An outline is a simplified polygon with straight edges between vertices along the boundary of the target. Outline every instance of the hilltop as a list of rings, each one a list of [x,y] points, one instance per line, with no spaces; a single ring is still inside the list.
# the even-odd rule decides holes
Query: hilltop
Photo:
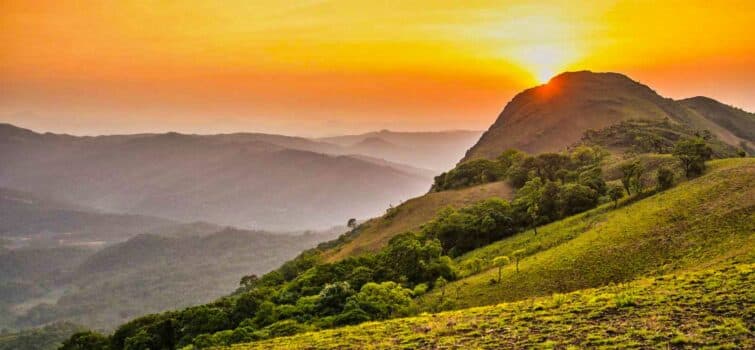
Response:
[[[526,90],[516,95],[505,107],[495,122],[466,154],[462,161],[478,158],[494,158],[507,148],[516,148],[529,153],[558,152],[579,141],[586,131],[602,129],[623,121],[638,119],[658,121],[668,120],[694,130],[708,130],[722,140],[737,148],[742,141],[751,144],[755,141],[749,133],[738,131],[743,127],[752,127],[752,114],[735,113],[736,119],[730,118],[729,108],[721,108],[721,104],[714,101],[715,108],[698,108],[700,104],[689,100],[680,102],[660,96],[649,87],[618,73],[597,73],[582,71],[563,73],[553,78],[546,84]]]

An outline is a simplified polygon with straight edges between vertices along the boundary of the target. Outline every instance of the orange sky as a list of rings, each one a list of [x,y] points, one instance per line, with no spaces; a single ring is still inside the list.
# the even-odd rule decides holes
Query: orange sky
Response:
[[[39,130],[87,134],[174,130],[200,133],[255,131],[312,136],[357,132],[386,128],[397,130],[486,129],[512,95],[561,71],[585,69],[623,72],[672,98],[706,95],[755,112],[755,36],[752,21],[755,16],[754,1],[607,1],[596,3],[565,1],[363,1],[8,1],[0,1],[0,120]]]

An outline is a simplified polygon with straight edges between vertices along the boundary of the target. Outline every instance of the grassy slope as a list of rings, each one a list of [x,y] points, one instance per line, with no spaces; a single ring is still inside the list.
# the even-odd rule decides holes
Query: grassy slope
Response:
[[[540,228],[536,236],[531,230],[503,240],[460,257],[460,262],[475,258],[489,259],[521,249],[525,251],[518,274],[512,265],[504,269],[504,286],[487,283],[498,273],[495,268],[449,284],[444,298],[458,308],[524,299],[518,302],[359,325],[234,346],[233,349],[305,348],[477,348],[524,347],[539,344],[545,347],[573,345],[579,347],[606,346],[620,348],[649,344],[696,347],[714,344],[737,348],[753,348],[755,341],[750,326],[755,319],[755,296],[753,292],[755,252],[755,158],[713,161],[704,176],[681,184],[675,188],[614,210],[608,205]],[[433,309],[439,298],[438,291],[421,299],[422,306]],[[673,271],[681,276],[662,276]],[[636,280],[627,285],[614,285],[631,280]],[[557,293],[583,289],[566,295]]]
[[[646,347],[651,344],[661,347],[673,348],[715,346],[722,348],[755,348],[755,338],[749,328],[753,324],[755,295],[751,287],[755,282],[752,264],[738,264],[682,275],[643,279],[624,285],[610,286],[504,304],[380,322],[372,322],[345,328],[303,334],[248,344],[241,344],[230,347],[236,350],[267,349],[352,349],[403,348],[407,349],[470,348],[484,349],[515,348],[581,348],[602,347],[617,348]]]
[[[635,279],[643,275],[666,273],[682,269],[713,266],[727,260],[754,261],[755,255],[755,158],[713,161],[707,175],[684,183],[672,189],[614,210],[608,205],[541,227],[536,235],[530,231],[502,240],[461,257],[461,262],[474,258],[489,260],[498,255],[512,255],[514,250],[524,249],[524,257],[520,263],[520,272],[516,273],[514,263],[503,269],[503,285],[490,285],[489,281],[497,276],[497,269],[493,268],[449,284],[446,299],[450,299],[455,308],[484,305],[559,292],[565,292]],[[438,292],[426,296],[423,304],[431,310],[437,302]]]
[[[348,256],[370,251],[375,251],[386,245],[393,236],[407,231],[416,229],[434,217],[438,210],[446,206],[451,205],[459,207],[471,204],[483,199],[495,196],[506,198],[512,198],[513,190],[505,182],[496,182],[464,189],[432,193],[409,200],[393,209],[393,214],[388,214],[365,222],[359,229],[359,233],[351,240],[335,248],[325,251],[323,255],[326,261],[336,261]]]

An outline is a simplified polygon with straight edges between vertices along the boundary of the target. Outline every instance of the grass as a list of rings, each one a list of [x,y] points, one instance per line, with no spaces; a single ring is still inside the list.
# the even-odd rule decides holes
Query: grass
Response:
[[[755,259],[755,158],[722,160],[711,162],[711,168],[704,176],[685,182],[674,188],[613,210],[611,204],[539,228],[536,236],[531,230],[505,239],[469,253],[456,260],[462,265],[470,259],[483,259],[490,268],[480,273],[450,283],[446,288],[446,298],[441,302],[438,291],[423,297],[419,304],[426,310],[453,309],[491,304],[624,282],[649,275],[656,275],[687,269],[713,267],[729,261],[750,262]],[[512,256],[517,249],[523,251],[518,274],[513,263],[503,269],[502,285],[491,283],[491,279],[497,279],[498,270],[488,264],[494,257],[502,255]]]
[[[711,269],[682,274],[646,278],[629,283],[529,299],[522,301],[379,322],[372,322],[354,326],[230,346],[234,350],[273,349],[440,349],[461,348],[476,349],[531,348],[663,348],[679,349],[684,348],[737,349],[755,348],[752,326],[755,319],[755,264],[738,264],[730,263]]]
[[[753,325],[755,321],[755,248],[755,158],[712,161],[705,175],[682,183],[672,189],[638,200],[625,200],[615,211],[611,204],[538,228],[538,235],[529,230],[456,258],[460,266],[473,258],[489,262],[495,257],[521,251],[520,272],[511,264],[503,270],[503,284],[491,283],[491,279],[497,279],[497,268],[491,268],[446,285],[444,301],[436,291],[417,299],[417,307],[424,310],[457,309],[451,311],[309,333],[232,346],[232,349],[408,348],[641,348],[654,347],[677,348],[755,348]]]
[[[376,251],[385,246],[392,237],[404,232],[417,229],[423,224],[432,219],[441,208],[449,205],[460,207],[472,204],[484,199],[496,196],[508,199],[512,198],[513,192],[510,186],[503,182],[495,182],[463,189],[431,193],[409,200],[391,210],[389,214],[368,221],[359,227],[359,233],[343,244],[322,253],[325,261],[330,262],[337,261],[346,257],[366,252]]]

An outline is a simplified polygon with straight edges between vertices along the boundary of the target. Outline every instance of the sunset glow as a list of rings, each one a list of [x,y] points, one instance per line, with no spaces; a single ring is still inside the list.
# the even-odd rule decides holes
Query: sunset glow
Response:
[[[532,3],[521,1],[388,1],[384,2],[350,1],[206,1],[154,2],[133,0],[113,2],[5,1],[0,4],[0,120],[38,129],[85,134],[173,130],[204,133],[244,130],[309,135],[324,135],[388,128],[402,130],[485,129],[512,95],[566,70],[618,71],[658,88],[660,93],[675,99],[701,93],[755,111],[755,35],[751,35],[755,8],[752,1],[672,1],[668,2],[608,1],[595,4],[555,1]]]

